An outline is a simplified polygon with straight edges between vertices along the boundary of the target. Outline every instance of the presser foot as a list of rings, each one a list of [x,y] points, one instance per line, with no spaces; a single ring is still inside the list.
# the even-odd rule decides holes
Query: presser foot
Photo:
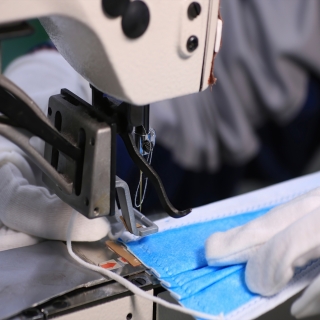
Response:
[[[118,198],[122,215],[120,216],[120,220],[122,221],[124,226],[128,231],[137,236],[143,237],[158,232],[158,226],[137,210],[133,208],[130,193],[129,188],[126,182],[116,176],[116,191]]]

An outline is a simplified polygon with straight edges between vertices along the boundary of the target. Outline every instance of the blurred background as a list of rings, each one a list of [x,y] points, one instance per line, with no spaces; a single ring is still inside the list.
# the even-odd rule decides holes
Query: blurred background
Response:
[[[273,0],[269,1],[249,0],[238,1],[222,0],[221,5],[222,16],[224,21],[222,43],[222,47],[215,61],[215,69],[216,85],[201,93],[157,103],[151,105],[151,124],[157,132],[157,143],[154,153],[152,163],[161,177],[173,204],[180,209],[195,207],[277,183],[319,170],[320,166],[319,138],[320,122],[320,54],[319,19],[320,9],[319,2],[312,0]],[[124,162],[119,162],[118,174],[129,182],[131,190],[136,191],[139,174]],[[143,207],[144,212],[156,212],[159,207],[154,192],[150,186]],[[120,148],[121,159],[125,157]]]
[[[23,37],[16,38],[4,40],[1,42],[2,50],[2,71],[4,71],[9,64],[15,59],[24,55],[30,52],[40,45],[49,41],[49,37],[37,19],[28,21],[29,25],[33,28],[33,33],[27,36]]]
[[[256,0],[242,1],[223,0],[221,6],[224,23],[222,49],[215,62],[215,75],[218,80],[215,86],[201,93],[152,104],[150,109],[151,117],[151,126],[156,130],[157,138],[152,158],[152,165],[161,177],[171,202],[179,209],[199,206],[320,170],[320,151],[319,147],[320,125],[320,54],[319,20],[320,8],[317,0],[281,0],[264,2]],[[52,46],[46,34],[38,20],[29,21],[34,33],[28,36],[2,41],[2,70],[4,71],[15,59]],[[121,140],[118,138],[117,167],[117,174],[128,183],[134,200],[139,182],[140,173],[129,157]],[[150,183],[141,209],[144,213],[157,215],[162,210]]]

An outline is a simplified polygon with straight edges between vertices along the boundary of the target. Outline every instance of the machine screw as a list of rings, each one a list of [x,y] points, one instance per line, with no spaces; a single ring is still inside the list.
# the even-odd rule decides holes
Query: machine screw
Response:
[[[190,36],[187,42],[187,48],[188,52],[192,52],[196,50],[198,46],[199,42],[197,37],[195,36]]]
[[[99,208],[97,206],[94,210],[94,216],[99,216],[100,212]]]
[[[130,0],[102,0],[102,7],[105,14],[111,17],[115,18],[123,15],[128,6],[130,2]]]
[[[90,145],[93,146],[95,145],[95,139],[93,138],[91,138],[89,142]]]
[[[135,278],[131,280],[132,283],[137,286],[142,286],[146,284],[146,280],[142,278]]]
[[[200,15],[201,11],[201,5],[197,2],[193,2],[189,5],[188,10],[188,16],[190,20],[192,20],[196,18],[196,17]]]
[[[122,29],[125,35],[129,38],[134,39],[142,36],[147,29],[150,21],[150,13],[147,5],[142,1],[132,1],[126,9],[122,17]]]

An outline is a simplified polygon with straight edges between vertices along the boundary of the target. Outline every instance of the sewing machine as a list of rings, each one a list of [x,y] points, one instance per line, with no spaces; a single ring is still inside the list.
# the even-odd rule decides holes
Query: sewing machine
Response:
[[[118,223],[120,215],[128,231],[141,237],[158,231],[157,226],[139,212],[133,208],[127,184],[115,175],[115,153],[116,133],[121,136],[131,157],[139,168],[149,179],[155,188],[164,210],[170,217],[179,218],[186,216],[191,210],[178,210],[172,206],[157,174],[144,158],[151,152],[155,142],[155,133],[149,126],[149,103],[201,91],[214,84],[214,58],[220,47],[222,22],[219,16],[219,0],[199,0],[195,2],[183,0],[147,0],[141,1],[112,0],[1,0],[0,5],[0,40],[29,32],[25,20],[38,17],[57,49],[73,68],[91,83],[93,97],[92,106],[64,88],[60,94],[50,98],[47,118],[28,96],[2,75],[0,79],[0,112],[6,116],[0,118],[0,133],[18,145],[42,169],[44,183],[64,201],[90,219],[106,216],[113,223]],[[85,304],[101,309],[98,314],[124,313],[116,319],[151,319],[153,306],[130,296],[122,287],[111,282],[107,285],[71,295],[68,299],[49,302],[46,306],[24,312],[19,319],[39,319],[55,317],[58,311],[62,314]],[[143,287],[152,294],[157,282],[148,274],[142,265],[138,271],[123,266],[120,271],[123,276],[132,277],[138,286]],[[46,142],[44,158],[35,151],[29,142],[32,136],[38,136]],[[114,253],[106,252],[105,260],[115,259]],[[91,249],[91,254],[102,249],[96,247]],[[99,300],[113,302],[96,305]],[[73,319],[71,314],[60,319]],[[117,195],[121,211],[116,204]]]
[[[2,32],[2,38],[16,27],[7,23],[38,17],[60,53],[74,68],[91,83],[93,94],[92,106],[64,89],[59,96],[50,97],[47,119],[30,99],[5,79],[1,79],[1,98],[4,103],[0,111],[9,118],[2,125],[1,133],[21,147],[45,173],[44,181],[60,198],[90,219],[105,216],[112,217],[115,213],[115,196],[117,191],[124,220],[130,232],[141,235],[136,229],[135,218],[147,227],[143,234],[157,231],[155,227],[147,221],[147,225],[141,221],[142,217],[133,213],[126,185],[115,177],[115,137],[117,133],[121,136],[131,157],[142,172],[147,176],[154,186],[165,211],[171,216],[177,218],[185,216],[191,210],[179,211],[171,205],[159,178],[143,157],[153,148],[154,136],[148,125],[148,103],[192,93],[206,88],[214,83],[213,68],[215,55],[221,44],[221,21],[218,17],[219,1],[148,1],[85,1],[44,1],[31,0],[27,1],[4,1],[0,4]],[[33,134],[46,141],[45,160],[40,157],[27,142]],[[14,128],[8,122],[13,121],[29,133]],[[118,103],[112,98],[116,99],[125,103]]]

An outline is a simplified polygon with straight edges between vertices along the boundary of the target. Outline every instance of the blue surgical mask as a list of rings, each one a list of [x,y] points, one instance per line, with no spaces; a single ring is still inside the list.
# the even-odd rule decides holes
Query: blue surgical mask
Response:
[[[245,265],[237,265],[220,268],[208,266],[205,256],[205,249],[204,245],[207,238],[212,234],[216,232],[222,232],[244,224],[263,215],[271,209],[270,207],[256,211],[212,221],[185,226],[178,228],[169,230],[140,239],[139,241],[127,243],[128,248],[132,252],[159,278],[162,283],[183,306],[199,311],[215,315],[222,314],[226,314],[238,308],[252,299],[256,296],[248,290],[244,279]]]

